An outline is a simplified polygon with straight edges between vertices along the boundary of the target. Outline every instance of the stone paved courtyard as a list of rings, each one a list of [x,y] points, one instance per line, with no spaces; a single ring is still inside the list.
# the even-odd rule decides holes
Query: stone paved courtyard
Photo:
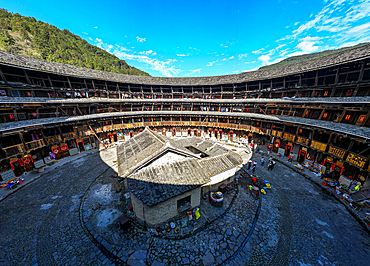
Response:
[[[367,265],[370,257],[370,238],[368,234],[340,203],[325,193],[311,182],[289,168],[279,163],[270,171],[260,165],[260,154],[252,155],[258,162],[256,174],[263,180],[268,180],[273,187],[259,201],[249,192],[250,177],[239,177],[237,188],[230,195],[230,199],[227,203],[229,207],[218,211],[220,216],[210,222],[205,221],[211,211],[204,202],[200,210],[208,211],[208,215],[204,215],[191,227],[195,233],[178,235],[180,239],[175,239],[173,234],[158,233],[135,225],[126,233],[119,228],[116,218],[127,209],[127,202],[121,200],[124,191],[116,192],[120,185],[116,179],[112,177],[114,164],[113,157],[105,156],[103,161],[98,152],[95,151],[79,155],[50,172],[46,171],[35,181],[26,185],[0,202],[1,223],[0,230],[0,265],[183,265]]]

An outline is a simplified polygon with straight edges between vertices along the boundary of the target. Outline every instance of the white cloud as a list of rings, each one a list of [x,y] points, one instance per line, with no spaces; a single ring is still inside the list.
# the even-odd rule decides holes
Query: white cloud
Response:
[[[137,42],[141,42],[142,43],[146,41],[146,38],[141,38],[137,36],[136,35]]]
[[[268,64],[270,59],[271,59],[269,54],[265,54],[267,55],[262,55],[259,57],[258,58],[261,62],[262,60],[262,64],[264,65],[267,65]]]
[[[189,49],[196,50],[196,51],[200,51],[201,50],[193,47],[189,47]]]
[[[245,64],[251,64],[256,63],[256,61],[253,61],[249,62],[245,62]]]
[[[265,49],[266,48],[261,48],[261,49],[253,51],[251,52],[256,55],[257,55],[262,53]]]
[[[148,64],[150,69],[158,71],[165,76],[170,77],[175,76],[179,73],[182,71],[180,69],[176,69],[172,64],[176,60],[174,59],[167,59],[166,61],[162,61],[157,59],[151,58],[146,55],[129,54],[123,51],[115,51],[114,54],[120,58],[122,58],[126,60],[131,60],[143,63]]]
[[[154,70],[159,72],[163,75],[168,77],[175,76],[182,71],[176,67],[172,64],[178,60],[174,59],[159,60],[151,57],[157,54],[151,50],[136,53],[136,52],[129,49],[125,47],[118,45],[112,45],[104,43],[101,39],[97,38],[94,40],[97,46],[115,55],[119,58],[127,60],[131,60],[142,63],[147,65],[149,69]]]
[[[267,47],[251,52],[256,55],[259,55],[258,59],[263,65],[276,63],[290,56],[294,56],[316,52],[329,49],[335,49],[343,47],[356,45],[356,44],[370,41],[370,23],[368,18],[370,17],[370,0],[326,0],[321,10],[315,14],[311,14],[306,21],[299,21],[295,22],[291,33],[275,41],[278,45],[277,47],[268,51],[264,50]]]
[[[228,41],[226,41],[225,44],[220,44],[221,47],[227,48],[232,45],[234,44],[234,42]]]
[[[192,75],[196,73],[200,73],[201,69],[200,67],[199,69],[194,69],[189,71],[191,72],[184,75]]]
[[[296,48],[300,49],[303,53],[311,53],[317,51],[321,47],[317,46],[314,45],[321,42],[318,40],[322,39],[318,37],[308,37],[310,36],[303,38],[300,43],[297,44]]]
[[[214,66],[212,65],[220,60],[216,59],[218,60],[207,63],[206,67],[207,66]]]
[[[152,56],[157,55],[156,52],[154,52],[151,50],[147,51],[143,51],[139,52],[139,54],[150,55],[151,53]],[[133,46],[132,48],[134,48]]]
[[[182,57],[189,56],[186,54],[176,54],[177,56]]]
[[[348,33],[352,34],[353,33],[357,33],[355,34],[366,32],[368,31],[370,26],[370,22],[364,24],[357,26],[356,26],[350,29],[345,33],[349,34]]]
[[[241,71],[244,72],[256,71],[260,68],[258,67],[256,67],[251,69],[245,70]]]
[[[96,26],[92,28],[96,29],[99,27]]]
[[[83,34],[88,35],[88,33],[86,32],[82,32]]]
[[[230,57],[222,59],[222,61],[226,61],[234,59],[234,56],[230,56]]]
[[[246,54],[240,54],[239,53],[238,58],[240,61],[243,57],[247,57],[248,53],[244,53]]]

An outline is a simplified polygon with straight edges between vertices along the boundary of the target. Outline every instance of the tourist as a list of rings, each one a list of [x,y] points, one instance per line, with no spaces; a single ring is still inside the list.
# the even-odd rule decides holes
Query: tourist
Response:
[[[292,158],[289,154],[288,161],[288,162],[292,163]]]
[[[272,160],[272,167],[271,169],[272,171],[276,163],[276,161]]]
[[[272,145],[270,144],[268,144],[267,149],[267,153],[270,154],[272,147]]]
[[[252,173],[255,174],[256,165],[253,165],[252,169]]]
[[[250,170],[252,162],[250,159],[248,162],[248,165],[247,170]]]
[[[263,156],[261,159],[261,166],[264,166],[265,160]]]

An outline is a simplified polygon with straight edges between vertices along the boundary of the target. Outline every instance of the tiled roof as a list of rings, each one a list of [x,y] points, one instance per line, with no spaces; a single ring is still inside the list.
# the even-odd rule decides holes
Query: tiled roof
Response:
[[[202,168],[196,159],[185,159],[171,163],[153,167],[149,166],[132,175],[127,178],[128,189],[147,206],[151,206],[168,199],[184,193],[210,181],[210,178],[207,177]]]
[[[149,165],[145,167],[141,167],[167,150],[184,153],[192,153],[185,147],[192,146],[196,148],[196,143],[208,143],[209,141],[194,137],[175,139],[165,137],[155,133],[146,128],[144,131],[130,140],[128,144],[124,143],[118,147],[118,167],[120,176],[126,177],[128,187],[131,192],[146,205],[151,206],[168,199],[205,184],[211,181],[210,177],[241,164],[242,160],[239,155],[220,146],[210,142],[210,147],[218,150],[219,155],[200,159],[196,158],[189,156],[177,161],[166,163],[159,165]],[[144,142],[145,137],[150,139]],[[127,149],[131,152],[127,155]],[[205,149],[201,151],[207,152]]]
[[[294,103],[298,102],[301,103],[307,102],[324,103],[328,102],[333,103],[370,103],[370,96],[362,96],[360,97],[313,97],[291,98],[286,97],[282,98],[257,98],[235,99],[198,99],[194,98],[168,99],[132,99],[130,98],[126,99],[104,98],[56,98],[34,97],[0,97],[0,103],[65,103],[72,104],[79,103],[149,103],[180,103],[184,104],[201,103],[205,105],[210,104],[221,104],[225,103],[236,104],[259,103]]]
[[[354,61],[364,58],[370,57],[370,44],[356,48],[347,50],[333,54],[299,63],[289,65],[254,71],[246,72],[240,74],[206,77],[184,77],[180,78],[168,77],[156,77],[138,76],[119,74],[57,63],[37,59],[25,56],[10,53],[0,50],[0,63],[8,64],[30,69],[69,76],[91,78],[103,80],[134,84],[181,85],[202,85],[225,84],[241,83],[242,82],[260,80],[273,78],[305,72],[323,68]]]

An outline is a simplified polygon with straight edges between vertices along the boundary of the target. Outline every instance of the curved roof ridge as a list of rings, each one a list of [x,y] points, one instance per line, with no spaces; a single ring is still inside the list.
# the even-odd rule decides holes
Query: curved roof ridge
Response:
[[[125,83],[134,84],[163,85],[206,85],[229,84],[275,78],[287,75],[298,74],[302,72],[311,71],[335,65],[342,64],[370,57],[370,43],[359,47],[338,52],[328,55],[297,63],[288,65],[230,75],[213,76],[203,77],[181,77],[177,78],[171,77],[157,77],[137,76],[108,72],[58,63],[52,62],[11,53],[0,50],[0,63],[51,73],[79,77],[91,78],[101,80],[106,80]]]

